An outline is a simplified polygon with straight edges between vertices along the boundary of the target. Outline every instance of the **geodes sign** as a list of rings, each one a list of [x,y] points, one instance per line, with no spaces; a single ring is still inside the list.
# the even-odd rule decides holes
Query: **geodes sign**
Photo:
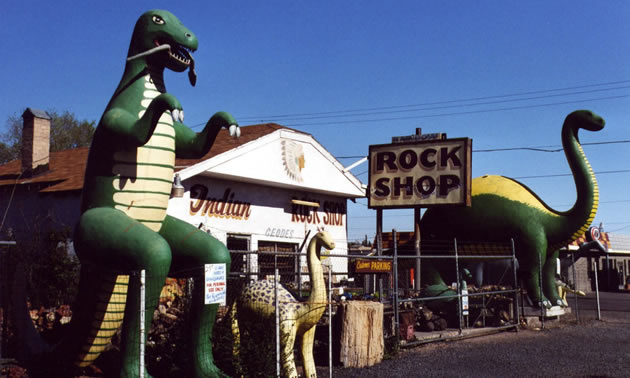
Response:
[[[369,171],[368,208],[394,208],[427,207],[441,205],[463,205],[470,206],[471,159],[472,141],[468,138],[449,139],[381,145],[370,145],[369,150],[370,167]]]

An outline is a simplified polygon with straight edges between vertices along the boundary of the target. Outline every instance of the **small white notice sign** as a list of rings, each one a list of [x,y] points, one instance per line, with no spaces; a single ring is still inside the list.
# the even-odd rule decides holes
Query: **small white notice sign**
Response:
[[[205,304],[213,304],[217,303],[222,305],[226,305],[226,264],[205,264]]]

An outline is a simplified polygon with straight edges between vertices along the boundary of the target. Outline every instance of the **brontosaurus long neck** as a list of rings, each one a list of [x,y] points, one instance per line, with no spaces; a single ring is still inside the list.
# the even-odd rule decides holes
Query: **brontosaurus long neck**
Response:
[[[317,237],[314,237],[309,244],[308,250],[307,263],[309,271],[309,276],[311,284],[311,292],[307,302],[312,303],[324,303],[326,300],[326,292],[325,281],[324,281],[322,265],[317,255],[317,251],[321,247]]]
[[[578,138],[579,125],[575,121],[566,120],[562,130],[562,140],[564,151],[573,174],[575,185],[576,185],[577,197],[575,204],[571,209],[563,213],[566,219],[567,225],[567,229],[573,233],[571,239],[574,240],[583,235],[593,221],[598,207],[599,199],[599,191],[597,182],[593,171],[585,155]]]

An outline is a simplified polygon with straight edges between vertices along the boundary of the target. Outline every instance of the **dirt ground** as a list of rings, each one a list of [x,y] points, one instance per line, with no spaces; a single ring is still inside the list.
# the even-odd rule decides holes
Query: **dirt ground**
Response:
[[[379,364],[368,368],[334,368],[333,377],[528,377],[533,376],[556,377],[560,376],[583,377],[630,377],[630,292],[616,293],[600,293],[601,320],[597,320],[597,307],[594,293],[578,300],[577,307],[574,298],[569,298],[573,313],[556,320],[546,320],[544,329],[532,330],[507,331],[491,335],[450,342],[438,342],[402,350],[398,355]],[[319,377],[329,377],[328,369],[318,369]]]

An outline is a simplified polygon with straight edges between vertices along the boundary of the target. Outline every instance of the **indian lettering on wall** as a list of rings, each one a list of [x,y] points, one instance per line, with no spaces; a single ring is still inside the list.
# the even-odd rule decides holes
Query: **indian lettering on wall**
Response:
[[[229,187],[225,189],[222,197],[218,198],[212,198],[208,196],[208,187],[201,184],[194,184],[190,190],[190,204],[189,211],[190,215],[198,215],[212,217],[240,220],[248,220],[252,212],[251,207],[251,203],[239,200],[237,195]]]

